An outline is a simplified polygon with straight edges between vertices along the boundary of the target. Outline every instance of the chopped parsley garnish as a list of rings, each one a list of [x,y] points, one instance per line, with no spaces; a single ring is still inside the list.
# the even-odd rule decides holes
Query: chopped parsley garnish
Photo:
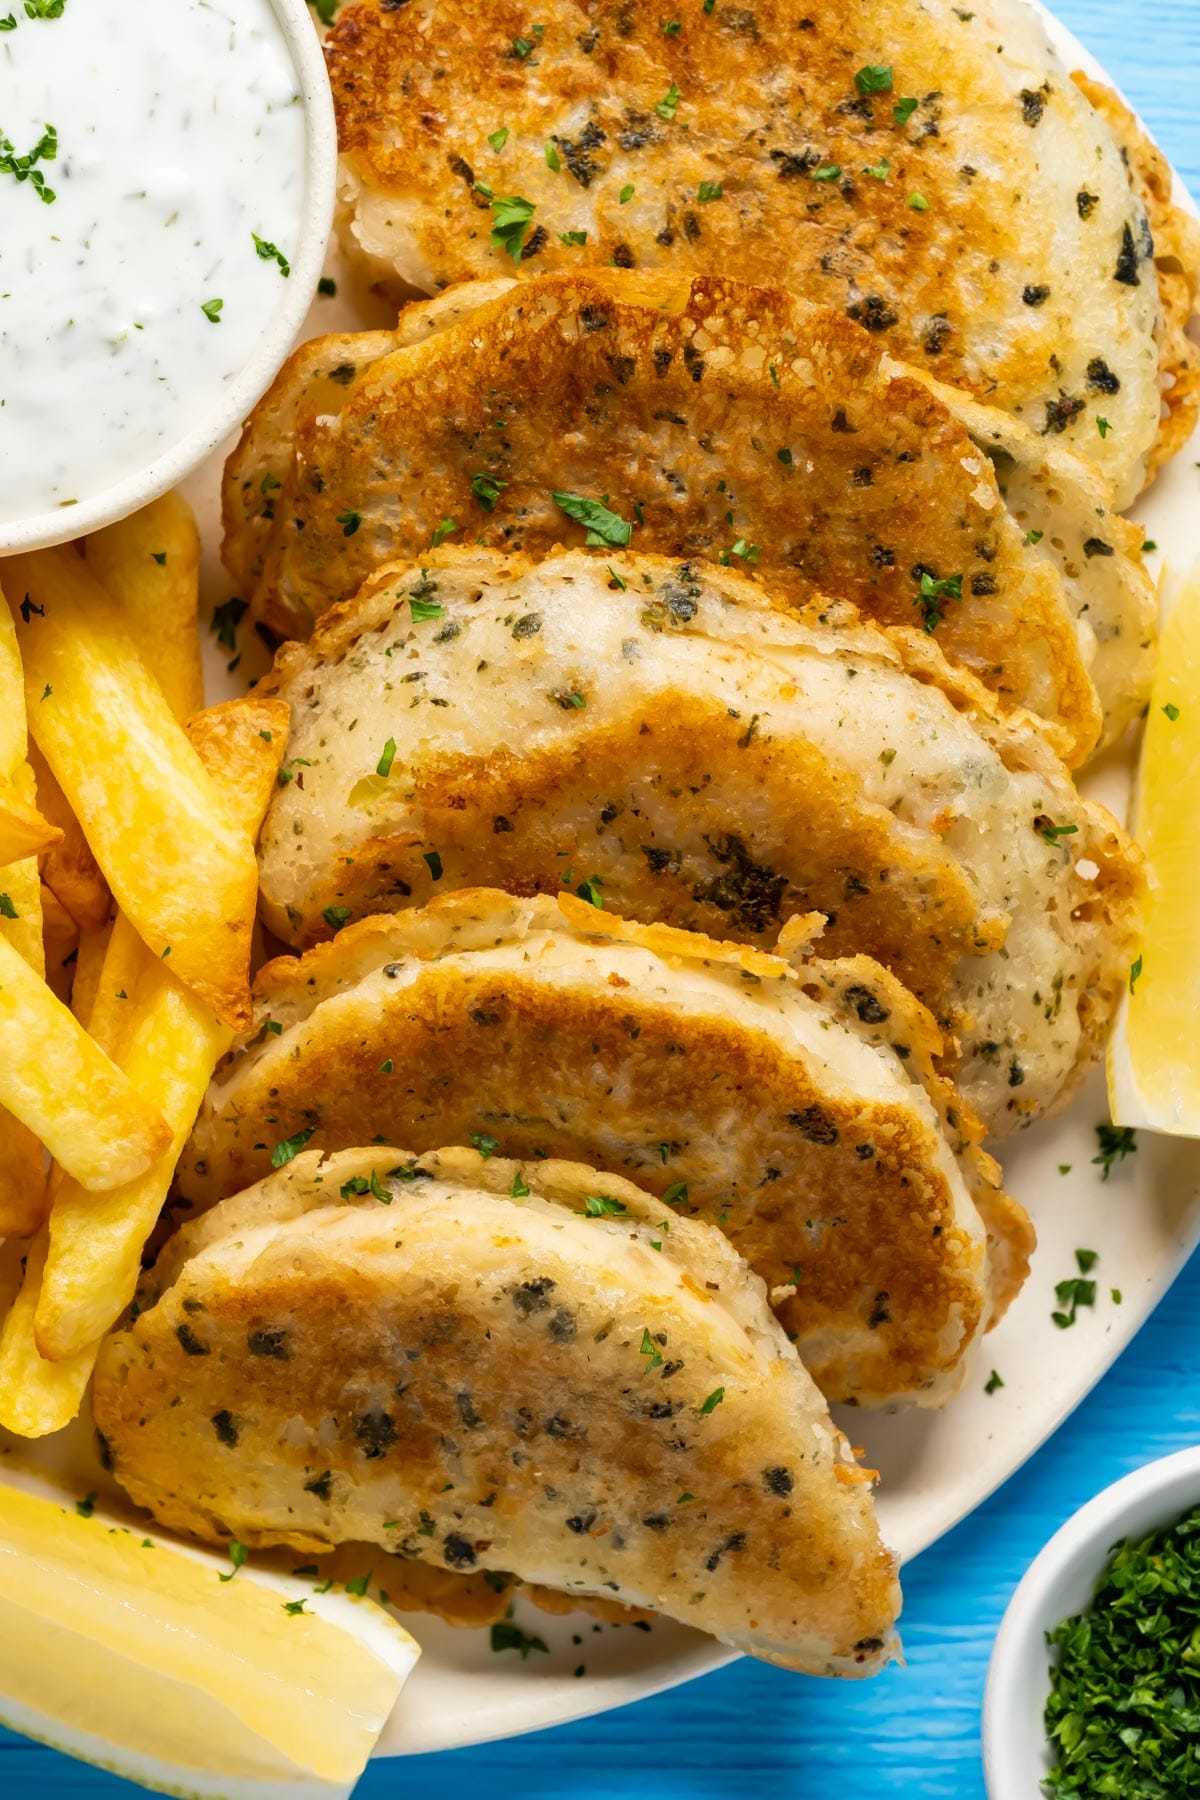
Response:
[[[514,56],[519,60],[525,60],[529,58],[537,46],[536,40],[518,36],[511,41],[511,49]]]
[[[1167,702],[1161,709],[1164,714],[1171,722],[1175,722],[1180,716],[1180,708],[1173,703]]]
[[[942,602],[947,599],[961,602],[963,575],[959,573],[943,578],[934,577],[927,571],[921,571],[919,595],[913,603],[922,609],[924,631],[931,635],[943,618]]]
[[[370,1184],[366,1177],[357,1176],[349,1179],[340,1187],[340,1197],[345,1199],[366,1194],[369,1190]]]
[[[890,172],[890,161],[886,158],[882,158],[879,162],[873,165],[864,165],[863,173],[873,178],[881,181],[886,179]]]
[[[0,916],[10,920],[16,920],[19,916],[8,892],[0,892]]]
[[[96,1492],[91,1492],[82,1499],[76,1502],[75,1512],[82,1518],[87,1519],[93,1518],[97,1496]]]
[[[444,870],[441,856],[437,850],[423,853],[423,860],[427,863],[432,881],[436,882],[442,879]]]
[[[333,22],[340,0],[309,0],[309,4],[313,6],[316,15],[321,24],[329,27]]]
[[[1102,1171],[1101,1179],[1108,1180],[1114,1164],[1137,1150],[1136,1136],[1134,1128],[1116,1126],[1108,1123],[1101,1123],[1096,1126],[1099,1154],[1092,1159],[1093,1164],[1100,1166]]]
[[[723,186],[720,182],[702,181],[698,187],[698,200],[703,203],[717,200],[723,198]]]
[[[999,1389],[1004,1387],[1005,1383],[997,1371],[993,1368],[984,1386],[984,1390],[985,1394],[990,1395]]]
[[[229,1546],[229,1555],[232,1566],[230,1572],[219,1575],[219,1580],[223,1583],[230,1582],[236,1574],[247,1562],[249,1553],[246,1545],[233,1538]]]
[[[201,304],[201,310],[211,323],[219,323],[224,303],[222,298],[213,298]]]
[[[896,124],[905,126],[920,102],[914,97],[904,97],[897,101],[893,108],[893,118]]]
[[[519,1651],[522,1660],[526,1660],[533,1651],[548,1653],[548,1645],[541,1637],[527,1633],[510,1620],[494,1622],[490,1629],[490,1645],[493,1652],[512,1650]]]
[[[856,72],[854,79],[858,92],[863,95],[869,95],[891,91],[893,87],[893,68],[889,65],[865,65]]]
[[[781,383],[776,364],[772,363],[769,366],[769,374],[773,384],[778,390],[781,386]]]
[[[450,517],[444,517],[433,531],[431,539],[431,548],[437,548],[450,536],[459,529],[458,522]]]
[[[636,190],[634,184],[627,184],[620,189],[619,200],[619,204],[623,205],[628,203],[632,198]]]
[[[618,589],[626,592],[628,584],[610,564],[608,567],[608,573]]]
[[[559,234],[561,242],[569,246],[580,246],[586,244],[588,235],[586,230],[572,229]]]
[[[471,477],[470,488],[472,493],[487,512],[494,511],[501,491],[509,484],[486,471],[478,471]]]
[[[688,1183],[681,1180],[675,1182],[669,1186],[662,1196],[663,1202],[669,1205],[685,1204],[688,1199]]]
[[[702,1416],[706,1416],[712,1413],[723,1401],[725,1397],[725,1388],[721,1385],[706,1397],[699,1410]]]
[[[679,35],[681,31],[681,23],[676,20],[662,22],[661,29],[664,36],[672,36]]]
[[[812,170],[812,180],[824,182],[836,180],[842,175],[842,168],[840,164],[823,164]]]
[[[599,890],[600,878],[596,876],[592,876],[578,884],[575,890],[577,896],[602,911],[605,903]]]
[[[604,1194],[592,1194],[585,1197],[584,1207],[585,1215],[591,1217],[618,1216],[627,1212],[626,1204]]]
[[[271,1155],[271,1166],[277,1169],[284,1166],[296,1157],[314,1134],[316,1127],[312,1126],[302,1129],[287,1139],[276,1144]]]
[[[794,460],[793,454],[790,448],[785,447],[777,451],[777,458],[780,463],[787,467],[793,466]]]
[[[413,622],[423,622],[442,617],[444,613],[444,607],[439,603],[421,597],[414,591],[409,597],[411,615]]]
[[[1157,542],[1151,539],[1146,539],[1141,546],[1142,553],[1148,553],[1156,551],[1158,547]]]
[[[912,210],[922,211],[926,211],[930,210],[930,204],[920,192],[915,192],[909,196],[907,203],[908,208]]]
[[[389,776],[392,768],[396,752],[396,744],[394,738],[388,737],[376,767],[376,773],[381,777],[385,778]]]
[[[345,927],[351,918],[353,909],[346,906],[332,905],[323,909],[322,916],[327,926],[336,933]]]
[[[509,1197],[516,1199],[530,1196],[531,1190],[524,1180],[519,1170],[514,1177],[509,1192]]]
[[[508,140],[510,134],[507,127],[502,126],[487,136],[487,141],[494,152],[498,153],[502,151]]]
[[[1094,1279],[1086,1279],[1081,1276],[1071,1277],[1056,1284],[1055,1293],[1059,1309],[1052,1312],[1052,1320],[1061,1330],[1075,1325],[1078,1307],[1094,1307],[1097,1284]],[[1096,1253],[1088,1251],[1076,1251],[1076,1259],[1081,1271],[1095,1265]]]
[[[1129,991],[1132,997],[1135,990],[1136,984],[1143,972],[1143,957],[1139,954],[1130,967],[1129,976]]]
[[[1075,823],[1057,824],[1051,822],[1039,823],[1036,827],[1040,836],[1049,844],[1053,846],[1058,846],[1062,838],[1078,833],[1078,827]]]
[[[544,151],[546,164],[552,172],[561,172],[561,162],[558,151],[554,144],[548,141],[545,145]]]
[[[283,1609],[288,1616],[298,1616],[305,1613],[306,1605],[306,1599],[283,1602]]]
[[[1111,428],[1109,421],[1104,416],[1098,416],[1096,421],[1099,434],[1102,439],[1106,438]]]
[[[355,1597],[365,1597],[370,1583],[371,1573],[355,1577],[342,1584],[346,1593]]]
[[[290,263],[282,251],[273,243],[260,237],[257,233],[252,233],[253,239],[258,257],[263,260],[274,260],[277,264],[283,277],[287,279],[290,275]]]
[[[35,166],[39,161],[48,162],[57,159],[58,141],[56,128],[48,123],[42,136],[28,153],[21,155],[16,153],[14,145],[4,134],[0,132],[0,173],[10,174],[17,182],[28,182],[45,205],[53,203],[56,198],[55,191],[46,184],[43,173]]]
[[[214,607],[210,627],[217,635],[217,641],[223,647],[231,651],[236,650],[237,645],[236,634],[237,627],[247,610],[247,603],[235,595],[227,601]]]
[[[167,559],[167,552],[151,552],[152,560],[161,567],[165,567]]]
[[[380,1184],[377,1172],[373,1170],[369,1182],[369,1192],[382,1204],[391,1205],[393,1196]],[[385,1065],[380,1066],[388,1072],[392,1072],[390,1059]]]
[[[485,1133],[471,1133],[468,1140],[485,1161],[501,1147],[496,1139]]]
[[[673,80],[667,92],[656,104],[655,109],[658,116],[668,122],[673,121],[682,97],[681,92]]]
[[[493,212],[491,239],[492,248],[507,252],[515,262],[520,263],[528,230],[537,204],[520,195],[501,196],[487,193]]]
[[[333,278],[323,277],[318,281],[317,292],[322,297],[335,297],[337,293],[337,283]]]
[[[1035,529],[1031,529],[1025,533],[1025,543],[1032,546],[1038,544],[1042,539],[1044,534],[1041,530]]]
[[[605,503],[570,492],[554,491],[551,496],[555,504],[571,518],[587,527],[586,547],[627,547],[631,541],[632,525],[610,509]]]
[[[336,516],[337,522],[343,526],[343,534],[346,538],[350,538],[357,533],[361,526],[363,517],[358,510],[349,509]]]
[[[1200,1631],[1200,1510],[1142,1539],[1119,1542],[1097,1584],[1089,1610],[1062,1620],[1046,1637],[1056,1654],[1043,1721],[1057,1760],[1042,1784],[1050,1795],[1113,1795],[1125,1800],[1153,1796],[1182,1796],[1196,1792],[1200,1677],[1195,1651]]]
[[[647,1371],[663,1365],[664,1359],[647,1326],[644,1330],[639,1353],[648,1358]]]

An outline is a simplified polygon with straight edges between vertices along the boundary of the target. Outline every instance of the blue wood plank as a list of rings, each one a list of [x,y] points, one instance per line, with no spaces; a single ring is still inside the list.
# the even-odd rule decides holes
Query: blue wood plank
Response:
[[[781,1794],[812,1800],[838,1800],[846,1792],[918,1800],[983,1800],[978,1746],[980,1705],[987,1658],[1001,1613],[1024,1568],[1054,1529],[1098,1488],[1149,1459],[1200,1441],[1200,1258],[1093,1396],[1046,1447],[987,1504],[907,1572],[904,1629],[909,1665],[865,1686],[818,1683],[746,1663],[615,1715],[500,1745],[372,1767],[359,1790],[359,1800],[384,1800],[404,1792],[446,1800],[477,1800],[482,1791],[503,1800],[608,1800],[615,1788],[638,1800],[762,1800]],[[1058,13],[1110,70],[1196,193],[1200,194],[1200,142],[1195,95],[1200,71],[1200,0],[1059,0]],[[0,1732],[0,1800],[135,1800],[135,1789]]]

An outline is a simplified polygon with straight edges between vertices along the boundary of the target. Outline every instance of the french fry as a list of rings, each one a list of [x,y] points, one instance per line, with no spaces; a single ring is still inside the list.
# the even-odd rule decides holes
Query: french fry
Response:
[[[42,1147],[28,1126],[0,1107],[0,1236],[26,1237],[36,1230],[44,1218],[46,1180]],[[27,736],[22,672],[15,632],[5,607],[0,607],[0,775],[6,783],[6,793],[32,803],[34,778],[26,760]],[[35,859],[25,856],[0,867],[0,945],[10,957],[14,952],[39,976],[44,969],[40,883]]]
[[[141,657],[123,615],[75,551],[62,547],[11,557],[0,570],[15,611],[32,731],[81,823],[117,901],[155,955],[171,958],[172,972],[226,1023],[238,1029],[250,1022],[249,955],[257,897],[257,866],[247,834],[239,829]]]
[[[85,1192],[71,1179],[57,1183],[50,1215],[50,1246],[35,1310],[38,1351],[48,1360],[73,1360],[97,1341],[123,1311],[135,1291],[144,1245],[160,1214],[178,1160],[215,1065],[232,1040],[232,1033],[174,978],[168,966],[150,956],[122,916],[117,920],[100,982],[101,997],[115,978],[134,996],[124,1037],[115,1054],[137,1089],[153,1100],[174,1132],[170,1148],[140,1177],[101,1194]],[[230,810],[251,841],[257,835],[287,743],[289,710],[284,702],[250,697],[210,709],[194,719],[188,731],[206,765],[219,781]],[[130,947],[143,966],[133,985],[129,974]],[[99,998],[93,1016],[93,1030],[99,1026],[105,1001]]]
[[[77,1415],[94,1365],[94,1350],[68,1360],[52,1363],[40,1357],[34,1335],[34,1321],[47,1247],[47,1233],[43,1229],[25,1249],[23,1279],[0,1329],[0,1424],[23,1437],[38,1438],[63,1428]]]
[[[203,679],[198,620],[200,541],[192,512],[180,495],[170,492],[126,519],[90,536],[84,543],[85,561],[111,596],[120,603],[144,661],[157,680],[177,721],[184,722],[204,706]]]
[[[0,866],[38,855],[62,842],[62,831],[48,822],[31,801],[23,797],[15,784],[7,783],[0,787]]]
[[[64,1004],[68,1004],[72,997],[78,953],[79,933],[76,923],[50,890],[43,885],[41,892],[45,977],[50,988]]]
[[[81,930],[71,998],[71,1009],[83,1028],[90,1032],[92,1013],[113,923],[109,922],[99,930]]]
[[[153,1107],[138,1094],[129,1081],[7,940],[0,939],[0,1102],[42,1141],[54,1159],[88,1188],[100,1190],[141,1174],[165,1150],[172,1133]]]
[[[60,840],[41,855],[41,877],[84,932],[103,930],[110,918],[113,908],[111,891],[62,790],[36,744],[31,742],[28,747],[28,758],[34,774],[39,808],[49,823],[60,832]]]

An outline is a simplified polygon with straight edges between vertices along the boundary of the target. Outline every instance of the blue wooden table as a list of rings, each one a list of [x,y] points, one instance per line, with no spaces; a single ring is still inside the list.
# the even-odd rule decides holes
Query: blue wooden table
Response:
[[[987,1659],[1001,1613],[1020,1575],[1051,1532],[1094,1491],[1149,1459],[1200,1441],[1200,1255],[1146,1328],[1078,1414],[989,1503],[906,1571],[904,1629],[908,1665],[867,1685],[820,1683],[744,1662],[676,1692],[603,1718],[491,1747],[374,1766],[359,1789],[358,1800],[403,1794],[452,1800],[608,1800],[616,1790],[643,1800],[764,1800],[774,1795],[832,1800],[851,1793],[911,1800],[982,1800],[978,1724]],[[1192,188],[1200,196],[1200,0],[1057,0],[1058,13],[1118,79]],[[136,1800],[128,1786],[0,1732],[0,1800]]]

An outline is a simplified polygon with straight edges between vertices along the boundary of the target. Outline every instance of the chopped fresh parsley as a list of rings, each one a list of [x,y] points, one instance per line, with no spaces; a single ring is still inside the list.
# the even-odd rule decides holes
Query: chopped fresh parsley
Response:
[[[224,303],[222,298],[213,298],[201,304],[201,310],[211,323],[219,323]]]
[[[531,1190],[524,1180],[519,1170],[514,1177],[509,1192],[509,1197],[516,1199],[530,1196]]]
[[[10,920],[16,920],[19,916],[15,906],[7,892],[0,892],[0,916]]]
[[[908,198],[907,205],[909,209],[919,211],[930,211],[930,204],[920,192],[914,192]]]
[[[905,126],[920,102],[914,97],[905,97],[898,100],[893,108],[893,118],[896,124]]]
[[[812,171],[812,180],[822,182],[837,180],[842,174],[841,164],[833,164],[822,164]]]
[[[1039,835],[1049,844],[1053,846],[1058,846],[1062,838],[1076,834],[1079,828],[1075,823],[1058,824],[1048,821],[1044,823],[1039,821],[1036,826]]]
[[[893,86],[893,68],[889,65],[865,65],[856,72],[854,79],[858,92],[863,95],[868,95],[892,91]]]
[[[290,263],[282,251],[273,243],[260,237],[257,233],[252,233],[253,239],[258,257],[263,260],[274,260],[277,264],[283,277],[287,279],[290,275]]]
[[[1061,1330],[1074,1325],[1079,1307],[1094,1307],[1097,1285],[1095,1280],[1079,1276],[1069,1278],[1056,1284],[1055,1293],[1059,1309],[1052,1312],[1052,1320]],[[1094,1252],[1076,1252],[1081,1269],[1093,1264],[1084,1262],[1083,1257],[1091,1256],[1094,1263]]]
[[[423,598],[414,591],[409,597],[411,616],[414,623],[423,622],[442,617],[444,613],[444,608],[440,603]]]
[[[236,629],[247,610],[247,603],[235,596],[213,608],[210,629],[216,633],[218,644],[232,652],[237,649]]]
[[[626,184],[621,189],[619,195],[619,204],[623,205],[628,203],[632,198],[636,190],[634,184]]]
[[[723,198],[723,186],[720,182],[702,181],[698,187],[698,200],[703,203],[714,201]]]
[[[302,1129],[287,1139],[276,1144],[271,1154],[271,1166],[277,1169],[284,1166],[296,1157],[314,1134],[316,1127],[312,1126]]]
[[[712,1413],[723,1401],[725,1397],[725,1388],[721,1386],[712,1391],[704,1401],[699,1409],[702,1416],[706,1416]]]
[[[1005,1383],[997,1371],[993,1368],[984,1386],[984,1390],[985,1394],[990,1395],[999,1389],[1004,1387]]]
[[[1180,708],[1173,703],[1168,702],[1162,706],[1162,711],[1167,718],[1172,722],[1177,721],[1180,715]]]
[[[500,1147],[496,1139],[485,1133],[471,1133],[468,1140],[485,1161],[498,1151]]]
[[[863,173],[877,180],[884,181],[890,173],[890,161],[886,158],[881,158],[879,162],[873,165],[864,165]]]
[[[432,881],[436,882],[442,879],[444,870],[441,855],[437,850],[423,853],[423,860],[427,863]]]
[[[493,214],[491,241],[492,248],[508,253],[516,263],[521,261],[526,238],[537,204],[520,195],[496,195],[486,192]]]
[[[1115,1163],[1136,1152],[1137,1148],[1135,1129],[1127,1127],[1119,1127],[1106,1122],[1095,1126],[1100,1154],[1092,1158],[1093,1164],[1101,1167],[1101,1179],[1108,1180]]]
[[[82,1518],[87,1519],[93,1518],[97,1496],[96,1492],[91,1492],[82,1499],[76,1502],[75,1512]]]
[[[569,246],[580,246],[586,244],[588,235],[586,230],[571,229],[559,234],[561,242]]]
[[[233,1538],[229,1546],[229,1555],[232,1566],[230,1572],[219,1575],[219,1580],[223,1583],[230,1582],[236,1574],[247,1562],[249,1553],[246,1545]]]
[[[555,504],[571,518],[587,527],[586,547],[627,547],[631,541],[632,525],[602,502],[569,492],[554,491],[551,496]]]
[[[1104,416],[1098,416],[1096,421],[1099,434],[1102,440],[1106,438],[1111,428],[1109,421]]]
[[[681,92],[673,80],[666,94],[656,103],[655,110],[658,116],[668,122],[673,121],[682,98]]]
[[[370,1184],[366,1177],[357,1176],[349,1179],[340,1187],[340,1197],[345,1199],[366,1194],[369,1190]]]
[[[358,511],[351,508],[337,515],[337,522],[343,526],[343,535],[347,538],[354,536],[360,528],[362,523],[362,514]]]
[[[337,283],[333,278],[323,277],[318,281],[317,292],[322,297],[335,297],[337,293]]]
[[[618,1216],[627,1212],[626,1204],[604,1194],[592,1194],[585,1197],[584,1207],[585,1215],[591,1217]]]
[[[561,160],[557,149],[552,142],[547,141],[544,149],[545,161],[550,170],[557,173],[561,171]]]
[[[1129,991],[1132,996],[1138,980],[1143,972],[1143,957],[1139,954],[1130,967],[1129,976]]]
[[[351,918],[353,909],[346,906],[332,905],[323,909],[322,916],[327,926],[336,933],[345,927]]]
[[[577,896],[602,911],[605,903],[599,890],[600,880],[599,876],[592,876],[578,884],[575,890]]]
[[[40,161],[47,162],[57,159],[58,141],[56,128],[48,123],[43,134],[27,154],[17,154],[14,145],[4,134],[0,132],[0,173],[10,174],[18,183],[28,182],[44,204],[52,204],[56,199],[56,192],[46,184],[44,174],[35,165]]]
[[[283,1604],[283,1609],[288,1616],[298,1616],[305,1613],[306,1605],[306,1599],[298,1599],[300,1600],[286,1601]]]
[[[433,531],[431,539],[431,548],[437,548],[450,536],[459,529],[457,520],[450,517],[444,517]]]
[[[494,1622],[490,1629],[490,1645],[493,1652],[512,1650],[519,1651],[522,1660],[526,1660],[533,1651],[548,1653],[548,1645],[541,1637],[527,1633],[510,1620]]]
[[[498,153],[502,151],[506,144],[510,134],[507,127],[501,126],[487,136],[487,142],[494,152]]]
[[[396,744],[394,738],[388,737],[376,767],[376,773],[381,777],[385,778],[389,776],[392,768],[396,752]]]
[[[647,1326],[644,1330],[640,1348],[640,1354],[648,1358],[647,1371],[663,1365],[664,1360],[659,1349]]]
[[[662,1196],[663,1202],[669,1205],[680,1205],[688,1202],[688,1183],[681,1180],[673,1183],[669,1186]]]
[[[934,577],[927,571],[921,571],[919,595],[913,603],[922,609],[924,631],[932,635],[943,618],[942,602],[948,599],[961,602],[963,575],[959,573],[943,578]]]
[[[478,471],[471,477],[470,488],[472,493],[486,511],[490,512],[494,510],[501,492],[509,483],[485,471]]]
[[[1031,529],[1025,533],[1025,543],[1032,546],[1038,544],[1042,539],[1044,534],[1041,530],[1035,529]]]

